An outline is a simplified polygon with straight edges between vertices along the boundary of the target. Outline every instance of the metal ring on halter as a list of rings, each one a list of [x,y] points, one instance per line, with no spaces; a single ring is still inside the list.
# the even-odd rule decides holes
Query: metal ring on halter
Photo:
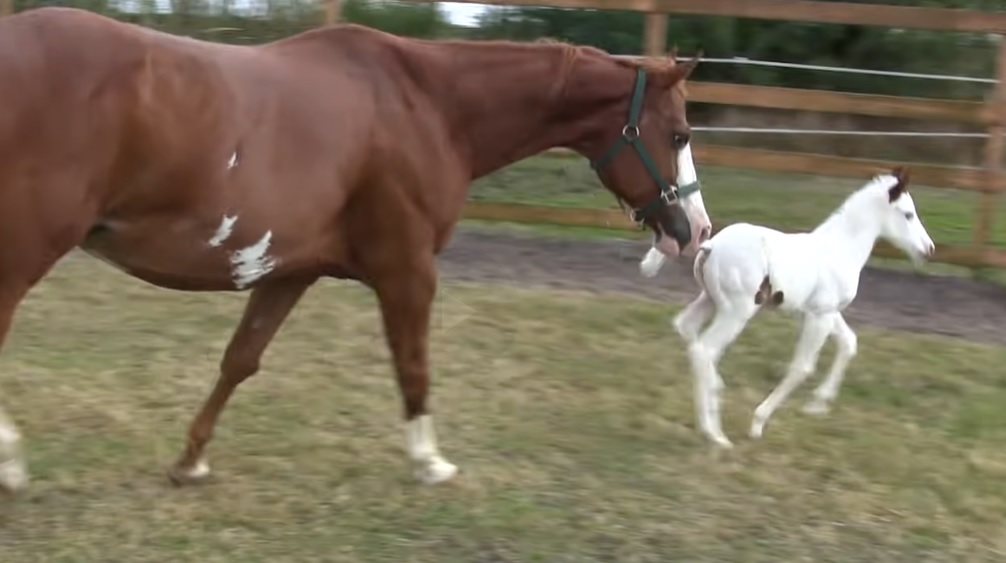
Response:
[[[666,205],[671,205],[678,200],[677,192],[674,187],[669,187],[669,189],[665,191],[661,191],[660,197]]]
[[[630,140],[635,139],[639,137],[641,133],[639,127],[635,125],[628,124],[623,127],[622,131],[622,135],[624,139]]]

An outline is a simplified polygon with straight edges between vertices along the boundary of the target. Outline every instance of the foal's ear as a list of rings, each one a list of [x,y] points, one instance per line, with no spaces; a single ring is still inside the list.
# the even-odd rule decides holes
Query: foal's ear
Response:
[[[910,173],[907,167],[899,166],[893,169],[891,173],[898,181],[896,185],[889,189],[889,201],[892,203],[896,201],[902,194],[908,191],[908,186],[910,179]]]

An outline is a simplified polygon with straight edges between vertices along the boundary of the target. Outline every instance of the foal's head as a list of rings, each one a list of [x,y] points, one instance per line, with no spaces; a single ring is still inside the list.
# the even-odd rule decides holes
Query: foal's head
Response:
[[[630,206],[632,219],[654,231],[657,248],[667,255],[694,254],[699,244],[710,236],[711,224],[702,199],[690,147],[691,133],[686,114],[685,80],[699,61],[698,56],[685,63],[677,63],[673,54],[668,60],[657,63],[620,60],[609,57],[595,63],[594,82],[604,82],[596,87],[610,89],[618,101],[596,115],[588,138],[581,139],[579,150],[590,159],[602,183],[622,202]]]
[[[912,197],[908,190],[909,180],[909,171],[903,167],[897,167],[889,174],[880,176],[874,180],[873,199],[879,209],[880,229],[880,236],[907,254],[914,262],[919,263],[931,257],[935,250],[934,243],[925,228],[918,214]]]

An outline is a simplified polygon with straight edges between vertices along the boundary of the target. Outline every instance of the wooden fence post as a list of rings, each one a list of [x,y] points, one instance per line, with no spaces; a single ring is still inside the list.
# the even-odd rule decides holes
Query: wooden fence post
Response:
[[[1006,36],[999,35],[1000,44],[998,53],[996,77],[998,82],[987,101],[988,109],[987,115],[993,116],[993,121],[987,129],[989,135],[985,148],[984,155],[985,191],[981,194],[973,235],[973,242],[979,261],[983,266],[987,264],[992,226],[995,221],[999,196],[1004,187],[1000,182],[1003,154],[1006,143]]]
[[[646,15],[644,31],[644,55],[650,57],[659,57],[665,55],[666,51],[666,47],[668,23],[668,15],[663,13],[655,13],[651,12]]]
[[[324,0],[325,18],[325,25],[331,25],[336,23],[340,20],[341,12],[341,0]]]

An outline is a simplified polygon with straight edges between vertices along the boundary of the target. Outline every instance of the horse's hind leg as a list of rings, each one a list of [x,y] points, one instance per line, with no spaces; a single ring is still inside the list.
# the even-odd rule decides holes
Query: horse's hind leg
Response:
[[[848,364],[856,354],[858,341],[857,336],[848,325],[840,313],[835,313],[833,322],[832,335],[836,342],[836,355],[826,378],[814,392],[813,397],[804,407],[804,413],[815,415],[825,414],[830,410],[830,406],[837,396],[840,387]]]
[[[0,403],[0,491],[12,493],[24,487],[28,480],[28,472],[21,445],[21,437],[16,425]],[[16,288],[4,290],[0,288],[0,344],[1,346],[11,325],[15,309],[28,290],[30,283]]]
[[[803,327],[797,346],[795,354],[783,380],[761,404],[756,408],[749,435],[753,438],[760,438],[765,425],[774,412],[796,388],[808,377],[813,373],[821,350],[833,326],[832,315],[822,315],[806,314]]]
[[[237,386],[258,371],[262,354],[294,307],[314,280],[280,280],[262,285],[254,289],[248,301],[242,318],[226,349],[221,365],[221,371],[213,390],[190,426],[188,444],[183,454],[169,473],[170,480],[179,485],[198,481],[208,476],[210,470],[204,454],[204,448],[211,438],[217,421],[228,400]]]

